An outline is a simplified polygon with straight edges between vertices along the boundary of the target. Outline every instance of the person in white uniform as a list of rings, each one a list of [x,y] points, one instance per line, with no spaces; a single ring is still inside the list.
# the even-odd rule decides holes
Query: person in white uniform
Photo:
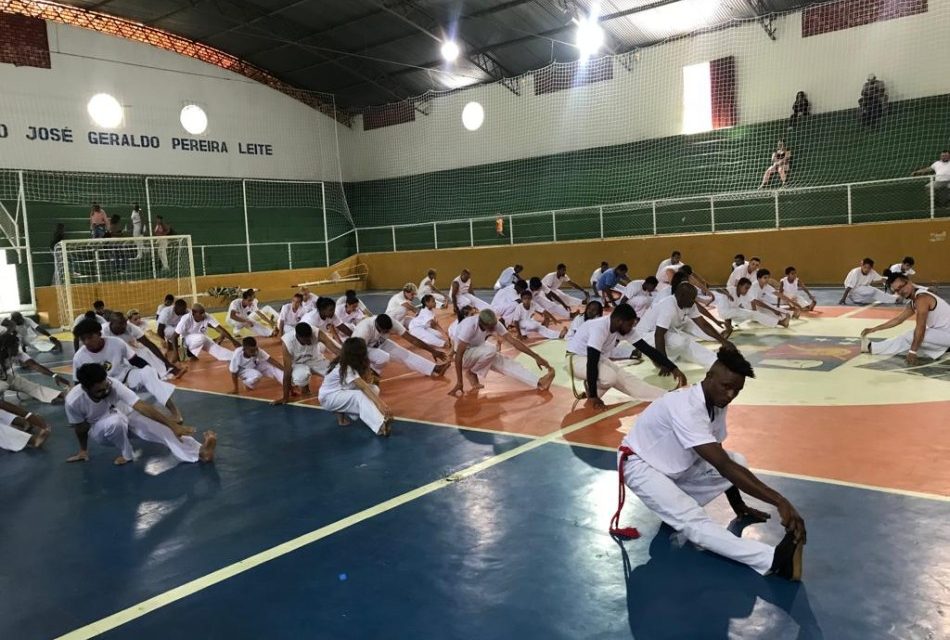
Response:
[[[464,392],[463,372],[466,376],[473,392],[484,387],[483,381],[487,376],[490,369],[540,391],[548,391],[555,376],[554,370],[546,360],[508,332],[491,309],[484,309],[476,316],[471,316],[459,322],[456,334],[455,366],[457,377],[457,384],[448,394],[453,396]],[[486,339],[490,335],[497,336],[521,352],[533,358],[539,368],[548,369],[544,375],[540,376],[528,370],[515,360],[504,356],[493,346],[487,343]]]
[[[392,411],[380,396],[379,387],[371,382],[373,374],[365,341],[357,337],[350,337],[344,341],[339,357],[333,361],[320,387],[318,396],[321,406],[325,409],[336,413],[339,425],[345,426],[358,419],[368,426],[376,435],[386,437],[390,435],[393,416]]]
[[[299,293],[295,293],[290,302],[284,304],[281,309],[278,319],[278,331],[281,336],[292,334],[296,325],[300,322],[307,311],[303,303],[303,296]]]
[[[788,328],[790,320],[789,315],[778,308],[778,294],[769,282],[771,278],[770,270],[762,268],[756,272],[756,280],[751,283],[748,293],[748,297],[751,301],[753,310],[766,315],[770,314],[777,319],[777,325]],[[795,311],[793,315],[797,318],[799,313]]]
[[[902,261],[891,265],[890,267],[884,270],[883,276],[887,278],[895,274],[899,274],[910,277],[916,274],[915,267],[915,259],[911,256],[905,256]]]
[[[761,265],[761,259],[758,257],[751,257],[748,261],[741,265],[735,267],[727,280],[726,288],[730,295],[735,296],[736,286],[740,278],[747,278],[751,282],[756,280],[756,274]]]
[[[133,308],[128,310],[125,314],[126,319],[129,324],[134,326],[146,333],[149,329],[148,323],[138,310]]]
[[[159,374],[159,378],[164,380],[180,378],[187,370],[187,366],[170,362],[156,345],[147,338],[143,330],[132,324],[120,313],[114,312],[110,318],[110,322],[102,327],[102,337],[111,337],[120,339],[124,342],[140,357]]]
[[[637,326],[637,336],[673,362],[683,359],[696,363],[707,369],[715,362],[715,353],[698,343],[694,337],[689,334],[686,322],[695,322],[704,334],[723,345],[728,343],[700,314],[695,305],[697,289],[688,282],[682,282],[674,291],[674,295],[653,304],[647,313]]]
[[[89,319],[82,321],[74,330],[74,334],[83,346],[74,354],[72,361],[74,380],[79,381],[75,374],[84,364],[93,363],[102,365],[108,373],[109,377],[123,383],[133,390],[150,393],[159,403],[167,408],[174,421],[182,423],[182,415],[172,399],[176,386],[160,379],[158,372],[135,354],[131,347],[120,339],[111,337],[103,337],[101,324]]]
[[[497,317],[503,317],[513,307],[520,304],[521,294],[528,290],[528,282],[524,280],[518,280],[517,282],[496,291],[490,304],[490,308],[495,312]]]
[[[320,296],[317,301],[314,307],[310,310],[302,317],[301,322],[309,324],[318,337],[321,332],[327,338],[331,340],[338,350],[341,341],[336,329],[336,324],[335,320],[337,305],[332,298]],[[319,342],[324,342],[321,338]]]
[[[46,404],[62,402],[71,385],[67,377],[56,373],[32,359],[29,355],[21,350],[16,333],[5,333],[0,335],[0,399],[7,390],[26,395]],[[39,384],[20,375],[17,371],[18,367],[29,369],[50,377],[56,385],[60,385],[64,389],[56,389]]]
[[[940,154],[939,159],[928,166],[912,172],[913,176],[930,175],[934,175],[933,186],[933,198],[935,206],[940,207],[946,207],[950,202],[950,150],[943,150]],[[930,190],[930,184],[925,187]]]
[[[0,448],[12,452],[20,451],[24,448],[40,448],[51,434],[51,429],[43,417],[28,411],[22,407],[0,399]]]
[[[278,329],[275,320],[278,316],[277,312],[269,308],[261,309],[255,297],[255,289],[248,289],[243,291],[241,297],[232,301],[227,310],[227,323],[233,330],[233,335],[239,336],[242,331],[248,330],[260,337],[269,337],[277,335]]]
[[[166,351],[166,356],[173,362],[178,362],[178,354],[176,328],[182,319],[189,314],[187,303],[184,299],[179,299],[174,301],[174,305],[163,307],[157,318],[157,334],[162,341]]]
[[[464,306],[458,312],[455,318],[446,329],[448,335],[451,340],[453,345],[457,344],[458,339],[457,334],[459,323],[470,316],[476,316],[479,314],[479,310],[471,306]]]
[[[489,308],[489,305],[474,295],[471,290],[472,282],[471,274],[469,270],[463,269],[460,274],[451,282],[450,299],[455,309],[457,310],[464,306],[472,306],[480,310]]]
[[[62,343],[32,319],[23,315],[21,312],[15,311],[10,314],[9,318],[4,319],[0,331],[1,334],[6,330],[15,332],[19,340],[21,346],[25,351],[28,346],[36,349],[35,344],[37,337],[41,335],[46,337],[52,345],[52,351],[58,353],[62,352]]]
[[[755,376],[751,366],[736,349],[721,348],[703,382],[663,395],[640,414],[624,439],[618,454],[618,464],[622,482],[662,521],[701,548],[749,566],[761,575],[772,574],[791,580],[800,580],[802,576],[802,554],[806,539],[805,521],[788,499],[762,482],[747,468],[745,456],[722,447],[727,435],[727,407],[743,389],[746,379]],[[776,547],[754,539],[737,536],[711,519],[704,507],[723,493],[739,518],[762,522],[770,518],[769,514],[747,506],[741,494],[746,494],[776,507],[786,535]],[[619,520],[621,503],[612,523],[612,531]]]
[[[849,299],[856,304],[869,304],[874,302],[885,303],[895,303],[899,301],[897,297],[878,288],[885,280],[874,269],[874,260],[866,256],[860,266],[853,269],[848,273],[844,281],[845,290],[838,305],[846,305]]]
[[[140,399],[132,390],[120,381],[110,377],[102,364],[87,361],[76,372],[78,383],[66,397],[65,409],[68,422],[75,432],[80,448],[79,452],[66,460],[70,463],[89,460],[88,441],[90,437],[99,444],[115,446],[121,454],[113,460],[117,466],[134,461],[134,453],[128,437],[133,435],[143,440],[164,445],[177,460],[184,462],[213,462],[217,440],[214,431],[205,431],[202,444],[190,436],[196,432],[193,428],[177,424],[156,408]]]
[[[133,258],[135,260],[141,259],[144,254],[144,244],[142,237],[144,236],[142,211],[138,203],[134,203],[130,214],[130,218],[132,225],[132,235],[135,239],[136,253]]]
[[[905,354],[908,365],[915,366],[918,362],[918,355],[933,359],[941,358],[950,348],[950,304],[926,288],[914,284],[908,277],[901,275],[892,275],[888,282],[889,290],[908,303],[901,313],[889,321],[862,331],[862,351],[876,355],[894,355]],[[872,333],[898,326],[912,317],[916,323],[914,329],[883,341],[871,343],[868,336]]]
[[[161,304],[158,305],[155,312],[156,318],[160,315],[165,308],[174,306],[175,300],[174,295],[169,293],[165,295]]]
[[[410,334],[401,323],[394,323],[387,314],[381,314],[371,318],[366,318],[359,323],[352,336],[363,339],[367,344],[371,366],[377,375],[381,375],[383,369],[390,360],[394,360],[423,375],[435,378],[443,376],[450,364],[446,359],[445,353]],[[414,346],[429,353],[437,361],[444,361],[439,365],[397,344],[390,338],[390,334],[401,337]]]
[[[560,302],[560,300],[553,300],[548,297],[545,287],[539,277],[531,277],[528,283],[528,291],[532,294],[535,305],[552,318],[559,320],[567,320],[572,318],[575,313]],[[520,296],[517,303],[520,304]],[[510,309],[505,310],[507,313]]]
[[[406,283],[400,292],[393,295],[388,302],[385,313],[396,323],[402,324],[404,327],[408,327],[410,321],[416,314],[416,309],[412,302],[416,295],[417,287],[412,283]]]
[[[780,300],[799,313],[813,311],[817,305],[817,301],[805,284],[799,277],[795,266],[790,266],[785,269],[785,276],[779,282],[778,296]]]
[[[653,401],[664,394],[665,390],[647,383],[610,360],[610,356],[622,341],[638,342],[643,354],[651,357],[660,369],[662,375],[672,375],[677,382],[677,387],[686,385],[686,378],[670,360],[636,337],[634,329],[638,319],[636,313],[630,305],[621,302],[610,315],[588,320],[582,323],[567,344],[566,369],[569,375],[584,382],[585,394],[595,409],[605,408],[601,396],[612,388],[634,399],[645,401]]]
[[[624,288],[624,292],[619,302],[621,304],[626,303],[633,307],[638,317],[642,317],[650,307],[655,299],[654,295],[657,289],[659,283],[657,278],[649,275],[646,279],[631,280]]]
[[[239,345],[237,341],[214,317],[207,313],[203,305],[194,303],[189,313],[182,317],[175,329],[175,335],[174,342],[177,346],[173,353],[177,354],[178,337],[180,337],[188,351],[196,358],[202,350],[206,350],[216,360],[226,362],[230,361],[233,351],[219,345],[206,334],[209,328],[214,329],[230,341],[236,349]]]
[[[337,298],[336,303],[337,308],[344,304],[352,304],[352,301],[355,300],[359,311],[362,315],[362,317],[370,317],[374,315],[364,302],[357,296],[357,292],[351,288],[345,291],[344,295]]]
[[[336,306],[334,320],[334,325],[338,335],[342,337],[347,337],[352,336],[353,332],[358,324],[365,316],[362,308],[362,304],[356,295],[355,291],[349,289],[342,303],[338,301]]]
[[[529,334],[536,334],[546,339],[561,339],[567,334],[567,326],[558,331],[548,328],[534,318],[535,314],[545,316],[546,312],[535,303],[534,297],[530,291],[524,291],[518,304],[510,306],[501,317],[506,327],[520,339],[525,340]]]
[[[658,266],[655,276],[658,283],[657,288],[661,290],[670,287],[672,276],[683,266],[681,252],[677,251],[673,251],[670,257],[661,261]]]
[[[435,269],[428,269],[426,277],[421,280],[418,286],[418,295],[421,297],[427,295],[433,295],[436,300],[438,305],[442,308],[447,308],[448,304],[448,297],[441,290],[437,288],[436,283],[437,273]]]
[[[544,290],[546,296],[554,302],[559,302],[570,313],[574,308],[586,303],[589,297],[587,291],[582,287],[571,279],[567,272],[566,264],[561,263],[556,266],[556,271],[546,274],[541,280]],[[561,287],[566,284],[571,286],[581,292],[582,298],[577,298],[566,293]]]
[[[496,281],[493,288],[497,291],[498,290],[511,285],[521,279],[520,275],[524,268],[521,264],[515,264],[504,269]]]
[[[259,348],[255,337],[243,337],[241,348],[235,350],[229,365],[229,371],[232,377],[233,387],[232,393],[236,395],[240,393],[239,380],[243,383],[248,390],[253,390],[262,379],[266,376],[270,377],[280,384],[283,384],[283,372],[279,362],[272,357],[266,352]]]
[[[302,297],[302,302],[305,309],[308,312],[316,308],[317,301],[319,300],[319,296],[312,293],[308,287],[302,287],[298,290]]]
[[[325,354],[329,353],[336,357],[339,353],[339,346],[321,329],[314,329],[308,322],[301,322],[295,326],[294,333],[285,335],[281,338],[282,346],[282,396],[272,404],[284,404],[290,401],[291,396],[301,396],[305,399],[310,393],[310,383],[312,375],[324,376],[329,367],[330,361]]]
[[[449,341],[448,336],[439,324],[435,317],[434,312],[437,303],[433,294],[425,294],[422,298],[422,307],[417,315],[411,319],[408,329],[410,335],[433,347],[444,348]]]
[[[717,313],[726,325],[727,335],[731,335],[734,328],[733,322],[754,321],[768,327],[778,326],[781,317],[776,314],[756,310],[753,299],[750,294],[752,284],[748,278],[743,277],[738,280],[735,293],[731,294],[725,290],[715,292]]]

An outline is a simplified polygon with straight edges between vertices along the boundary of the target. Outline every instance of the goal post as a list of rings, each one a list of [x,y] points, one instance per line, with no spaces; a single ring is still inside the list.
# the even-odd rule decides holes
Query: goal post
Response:
[[[92,308],[93,301],[102,300],[108,309],[125,313],[131,309],[138,309],[143,316],[151,316],[166,294],[170,294],[193,303],[197,301],[197,287],[191,235],[153,237],[124,237],[61,241],[54,247],[54,284],[57,290],[60,325],[65,329],[69,329],[73,320],[85,311]]]

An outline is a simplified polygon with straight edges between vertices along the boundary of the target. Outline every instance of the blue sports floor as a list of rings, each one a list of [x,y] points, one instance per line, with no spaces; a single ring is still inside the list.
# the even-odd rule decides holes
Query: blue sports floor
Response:
[[[362,425],[339,427],[331,414],[310,406],[271,407],[259,400],[180,389],[175,397],[190,425],[216,430],[220,442],[215,465],[177,465],[158,447],[136,440],[137,463],[116,468],[101,448],[88,464],[64,464],[77,445],[57,406],[38,409],[57,427],[43,450],[0,455],[0,639],[84,638],[321,639],[615,639],[795,638],[937,640],[950,637],[950,500],[941,495],[859,487],[765,472],[761,475],[806,514],[809,535],[803,584],[761,577],[747,568],[683,544],[633,497],[628,498],[622,522],[638,526],[643,537],[620,545],[607,535],[607,523],[616,505],[615,453],[604,446],[566,442],[568,433],[627,414],[633,404],[614,404],[603,415],[579,410],[538,437],[397,419],[391,439],[376,438]],[[775,544],[782,536],[775,515],[771,522],[734,531]],[[719,522],[730,522],[729,506],[721,498],[709,507]],[[451,402],[443,392],[432,401]]]

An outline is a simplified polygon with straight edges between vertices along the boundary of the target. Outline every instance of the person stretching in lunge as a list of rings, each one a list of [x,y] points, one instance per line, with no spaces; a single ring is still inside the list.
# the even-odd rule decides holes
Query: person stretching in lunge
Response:
[[[392,411],[380,396],[379,387],[372,383],[373,373],[370,363],[366,342],[360,338],[351,337],[344,341],[340,354],[332,363],[320,387],[318,397],[322,407],[336,413],[340,426],[346,426],[353,420],[360,419],[377,435],[385,437],[390,435],[390,426],[393,419]]]

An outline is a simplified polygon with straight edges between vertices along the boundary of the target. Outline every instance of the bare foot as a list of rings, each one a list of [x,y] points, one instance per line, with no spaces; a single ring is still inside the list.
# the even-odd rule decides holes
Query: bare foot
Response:
[[[786,315],[779,323],[779,325],[785,328],[789,328],[789,319]]]
[[[117,456],[114,460],[114,465],[119,466],[126,464],[130,462],[131,461],[127,459],[120,455],[121,456]]]
[[[177,437],[180,438],[184,436],[188,436],[192,435],[196,432],[195,428],[183,426],[179,426],[173,430]]]
[[[31,448],[40,448],[45,442],[51,434],[51,430],[48,428],[42,428],[37,430],[37,431],[31,439],[28,444]]]
[[[171,379],[174,380],[180,379],[186,372],[187,374],[188,369],[187,365],[180,365],[174,368],[170,371],[172,372]]]
[[[801,314],[801,311],[798,309],[794,309],[792,317],[795,319],[799,319]]]
[[[559,335],[559,339],[564,339],[568,331],[568,327],[563,327]]]
[[[209,463],[213,461],[217,441],[215,432],[209,430],[204,433],[204,440],[199,452],[199,459],[203,462]]]
[[[443,377],[448,369],[452,363],[451,361],[447,360],[446,362],[439,364],[435,367],[431,376],[433,378],[439,378]]]
[[[88,460],[88,451],[81,451],[76,454],[66,459],[66,463],[80,462],[84,462]]]
[[[384,437],[389,437],[391,433],[391,420],[386,420],[383,424],[379,431],[377,432],[377,436]]]
[[[538,390],[543,391],[547,391],[550,387],[555,377],[555,372],[553,369],[549,369],[540,379],[537,386]]]
[[[465,374],[470,386],[470,392],[479,390],[485,387],[481,384],[476,374],[470,371],[466,371]]]
[[[346,426],[351,424],[350,420],[345,414],[341,413],[336,413],[338,424],[340,426]]]

